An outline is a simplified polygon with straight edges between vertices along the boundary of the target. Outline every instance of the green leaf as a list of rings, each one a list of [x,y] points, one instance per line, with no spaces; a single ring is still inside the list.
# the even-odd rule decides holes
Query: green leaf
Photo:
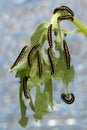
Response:
[[[28,78],[30,69],[29,68],[25,68],[27,69],[18,70],[16,73],[15,77],[18,78],[20,77],[21,78],[25,77],[26,75]]]
[[[31,38],[31,44],[34,45],[37,43],[41,43],[40,42],[41,37],[43,34],[47,29],[47,23],[43,23],[39,25],[34,33]]]
[[[27,125],[28,121],[28,117],[22,117],[19,121],[20,126],[25,128]]]
[[[20,88],[19,97],[20,103],[21,117],[20,121],[19,119],[19,124],[23,127],[25,128],[27,125],[28,121],[28,117],[26,117],[26,107],[22,98],[22,85],[21,83]],[[22,82],[22,79],[21,80]]]
[[[55,72],[53,76],[53,79],[57,80],[59,84],[62,79],[63,72],[61,68],[61,65],[60,58],[59,58],[54,60],[56,61],[55,64],[56,62],[55,67]]]
[[[26,67],[28,67],[27,59],[28,55],[29,52],[34,45],[39,43],[41,45],[37,48],[40,49],[41,49],[43,44],[44,43],[46,39],[47,29],[47,23],[43,23],[39,25],[35,32],[31,37],[31,45],[27,48],[26,53],[25,53],[23,58],[18,65],[9,70],[11,72],[15,70],[19,70],[26,69]]]
[[[38,120],[42,119],[44,115],[49,113],[48,107],[49,101],[49,96],[47,92],[40,93],[42,92],[40,92],[40,88],[38,85],[36,88],[36,92],[35,105],[35,112],[34,117],[37,121]]]
[[[62,75],[62,80],[66,87],[67,85],[68,87],[68,84],[74,80],[74,67],[72,65],[69,70],[68,68],[67,70],[66,60],[65,55],[63,50],[60,50],[60,57],[59,61],[61,65]]]
[[[32,98],[30,96],[30,100],[29,104],[33,112],[34,111],[35,113],[35,107],[33,103]]]
[[[29,74],[29,75],[31,78],[35,76],[36,76],[36,74],[38,70],[37,67],[38,69],[37,62],[37,56],[35,55],[33,59],[34,60],[30,71]]]
[[[45,90],[44,91],[48,93],[49,97],[49,103],[51,108],[53,109],[53,94],[52,83],[52,79],[49,79],[49,81],[48,79],[46,83],[45,81]]]
[[[47,61],[46,63],[43,58],[42,61],[43,62],[42,69],[42,75],[40,78],[38,72],[39,71],[37,65],[36,66],[37,61],[34,65],[34,68],[31,73],[33,76],[32,77],[28,79],[27,85],[31,88],[35,86],[39,86],[47,81],[47,78],[49,80],[51,76],[50,73],[50,67]],[[36,72],[37,70],[37,74]],[[44,70],[45,70],[45,71],[44,72]]]
[[[67,69],[66,61],[65,54],[62,48],[62,44],[59,39],[59,36],[57,36],[55,40],[55,44],[56,44],[55,48],[58,52],[59,50],[60,56],[57,61],[56,70],[57,73],[55,74],[56,76],[54,76],[55,80],[57,76],[59,73],[60,75],[60,76],[66,88],[66,85],[68,88],[68,84],[74,80],[74,68],[72,65],[70,69]],[[62,34],[62,39],[64,39],[64,35]],[[60,32],[62,33],[64,32]],[[58,79],[57,80],[58,82]]]

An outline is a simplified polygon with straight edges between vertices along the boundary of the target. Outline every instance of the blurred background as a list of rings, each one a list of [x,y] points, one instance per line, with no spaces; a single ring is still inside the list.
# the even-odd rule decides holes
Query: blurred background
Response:
[[[18,121],[20,118],[20,113],[19,98],[18,100],[19,94],[19,79],[15,79],[15,72],[11,73],[8,72],[9,69],[17,56],[24,45],[29,45],[30,43],[29,39],[34,32],[38,24],[39,24],[45,21],[48,22],[52,16],[52,13],[54,8],[62,5],[66,5],[70,7],[74,12],[76,17],[83,23],[87,26],[87,0],[32,0],[0,0],[0,55],[0,130],[20,130],[24,129],[19,126]],[[63,102],[60,98],[60,95],[63,90],[62,85],[58,86],[55,82],[54,84],[54,102],[55,106],[53,111],[48,115],[44,117],[41,121],[35,122],[34,123],[32,112],[28,110],[29,118],[29,122],[27,127],[26,130],[79,130],[87,130],[87,75],[87,60],[86,62],[87,54],[87,41],[83,35],[79,34],[77,35],[71,35],[67,37],[68,46],[69,46],[72,58],[72,61],[75,67],[75,78],[74,82],[70,86],[70,91],[74,93],[76,98],[74,103],[72,105],[68,105]],[[71,29],[75,27],[70,24],[66,22],[66,28]]]

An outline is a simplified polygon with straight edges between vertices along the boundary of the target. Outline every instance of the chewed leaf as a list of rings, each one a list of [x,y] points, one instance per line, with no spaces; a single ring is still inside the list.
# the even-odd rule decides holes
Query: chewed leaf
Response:
[[[37,67],[37,60],[35,55],[34,59],[33,64],[29,73],[29,75],[31,78],[35,76],[36,76],[37,70],[38,70]]]
[[[65,86],[69,86],[67,85],[74,80],[74,67],[72,66],[70,66],[70,69],[67,69],[66,60],[65,56],[63,51],[61,49],[60,54],[60,59],[59,60],[61,65],[62,75],[62,81],[64,82]]]
[[[20,126],[24,127],[24,129],[27,125],[28,121],[28,117],[22,117],[19,121]]]
[[[47,92],[49,96],[49,104],[52,109],[53,107],[53,94],[52,83],[52,79],[50,79],[46,82],[45,83],[45,92]]]
[[[19,123],[22,127],[26,127],[28,122],[28,119],[30,118],[26,117],[26,109],[27,109],[22,98],[22,83],[20,86],[19,96],[20,104],[21,116],[21,120],[20,118]],[[22,79],[21,80],[22,82]]]
[[[32,98],[30,96],[30,100],[29,104],[33,112],[34,111],[35,113],[35,107],[33,103]]]
[[[18,70],[15,76],[16,78],[20,78],[18,77],[23,78],[25,76],[29,77],[28,76],[30,71],[30,68],[25,68],[27,69]]]
[[[44,115],[49,113],[48,107],[49,101],[49,96],[47,92],[45,92],[41,93],[40,90],[39,86],[36,87],[36,92],[35,105],[35,112],[34,117],[37,121],[38,120],[42,119]]]
[[[61,65],[60,58],[57,59],[55,59],[56,64],[55,65],[55,72],[53,76],[53,79],[57,80],[59,84],[62,79],[63,72],[61,68]]]
[[[62,80],[63,80],[64,84],[66,84],[67,87],[69,83],[72,82],[73,82],[74,78],[74,67],[72,65],[71,68],[69,70],[65,70],[63,74],[63,76],[64,76]]]
[[[46,31],[47,27],[47,23],[43,23],[41,24],[37,27],[37,28],[35,32],[32,36],[31,39],[31,43],[32,45],[36,43],[39,43],[41,37],[44,32]]]
[[[49,80],[51,76],[50,73],[50,65],[49,67],[48,62],[44,62],[44,59],[41,60],[43,61],[42,68],[42,75],[43,76],[39,77],[37,66],[33,66],[36,67],[32,70],[31,75],[32,73],[32,77],[28,79],[27,85],[31,88],[35,86],[39,86],[44,83],[47,82],[47,78]],[[37,74],[36,72],[37,69]],[[36,64],[36,63],[35,62],[35,64]],[[34,73],[34,74],[33,75],[33,73]]]

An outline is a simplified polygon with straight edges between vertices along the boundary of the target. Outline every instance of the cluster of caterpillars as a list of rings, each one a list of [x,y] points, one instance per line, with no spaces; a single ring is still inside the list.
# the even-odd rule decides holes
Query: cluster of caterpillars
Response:
[[[69,20],[73,21],[74,19],[74,13],[73,12],[69,7],[65,6],[62,6],[55,8],[53,12],[53,14],[57,13],[58,11],[63,12],[61,11],[65,11],[69,14],[67,15],[64,14],[58,17],[57,20],[61,21],[62,20]],[[67,69],[70,69],[70,62],[71,58],[70,60],[70,55],[67,43],[66,42],[64,38],[63,43],[63,47],[65,55]],[[73,93],[67,94],[62,93],[61,95],[61,99],[66,103],[68,104],[72,104],[74,102],[75,98],[74,94]],[[69,95],[69,96],[67,99],[67,95]]]
[[[42,74],[42,64],[43,66],[40,53],[38,49],[39,45],[39,43],[33,46],[28,54],[27,60],[29,67],[32,67],[32,57],[33,53],[36,53],[38,66],[38,74],[40,78]],[[53,56],[51,52],[51,51],[53,47],[52,36],[52,24],[50,24],[48,28],[47,35],[48,42],[49,46],[47,50],[48,57],[50,65],[51,75],[53,75],[55,71],[54,63],[53,60]],[[65,6],[61,6],[59,9],[59,7],[54,9],[53,14],[57,13],[59,11],[66,11],[70,14],[69,15],[65,15],[59,16],[57,20],[66,20],[68,19],[73,20],[74,18],[74,14],[73,12],[69,7]],[[65,55],[66,61],[66,65],[67,69],[70,69],[70,55],[68,47],[66,42],[64,38],[63,43],[63,47]],[[12,66],[11,69],[17,65],[21,60],[23,58],[25,51],[26,53],[27,46],[24,46],[19,55]],[[69,99],[66,98],[66,94],[62,93],[64,94],[61,94],[61,97],[64,102],[68,104],[69,104],[73,103],[75,98],[73,94],[72,93],[70,94],[71,98]],[[29,99],[27,88],[27,83],[28,77],[25,76],[23,79],[23,88],[24,96],[28,99]]]

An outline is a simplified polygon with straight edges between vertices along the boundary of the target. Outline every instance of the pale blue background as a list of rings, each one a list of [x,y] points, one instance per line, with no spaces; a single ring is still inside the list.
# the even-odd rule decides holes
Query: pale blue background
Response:
[[[15,78],[15,72],[11,73],[8,72],[9,69],[16,57],[19,53],[21,49],[25,44],[29,44],[29,39],[30,37],[33,33],[38,24],[39,24],[44,21],[48,22],[52,15],[53,9],[58,6],[62,5],[66,5],[72,8],[72,9],[75,13],[75,16],[80,20],[87,26],[87,0],[0,0],[0,130],[22,130],[22,128],[18,125],[18,121],[20,118],[19,102],[18,98],[19,88],[19,80]],[[55,82],[54,91],[54,99],[55,107],[51,114],[47,116],[45,116],[41,122],[34,122],[33,117],[31,111],[27,112],[30,117],[30,121],[28,126],[25,130],[87,130],[87,41],[84,37],[83,35],[71,35],[67,37],[67,39],[70,50],[72,58],[72,61],[75,66],[75,73],[76,71],[75,78],[75,79],[72,85],[71,83],[71,90],[75,95],[76,99],[74,103],[72,105],[68,105],[62,102],[61,98],[60,100],[60,95],[63,90],[63,88],[61,84],[59,88]],[[73,28],[75,27],[69,24],[66,24],[67,29],[68,28]]]

